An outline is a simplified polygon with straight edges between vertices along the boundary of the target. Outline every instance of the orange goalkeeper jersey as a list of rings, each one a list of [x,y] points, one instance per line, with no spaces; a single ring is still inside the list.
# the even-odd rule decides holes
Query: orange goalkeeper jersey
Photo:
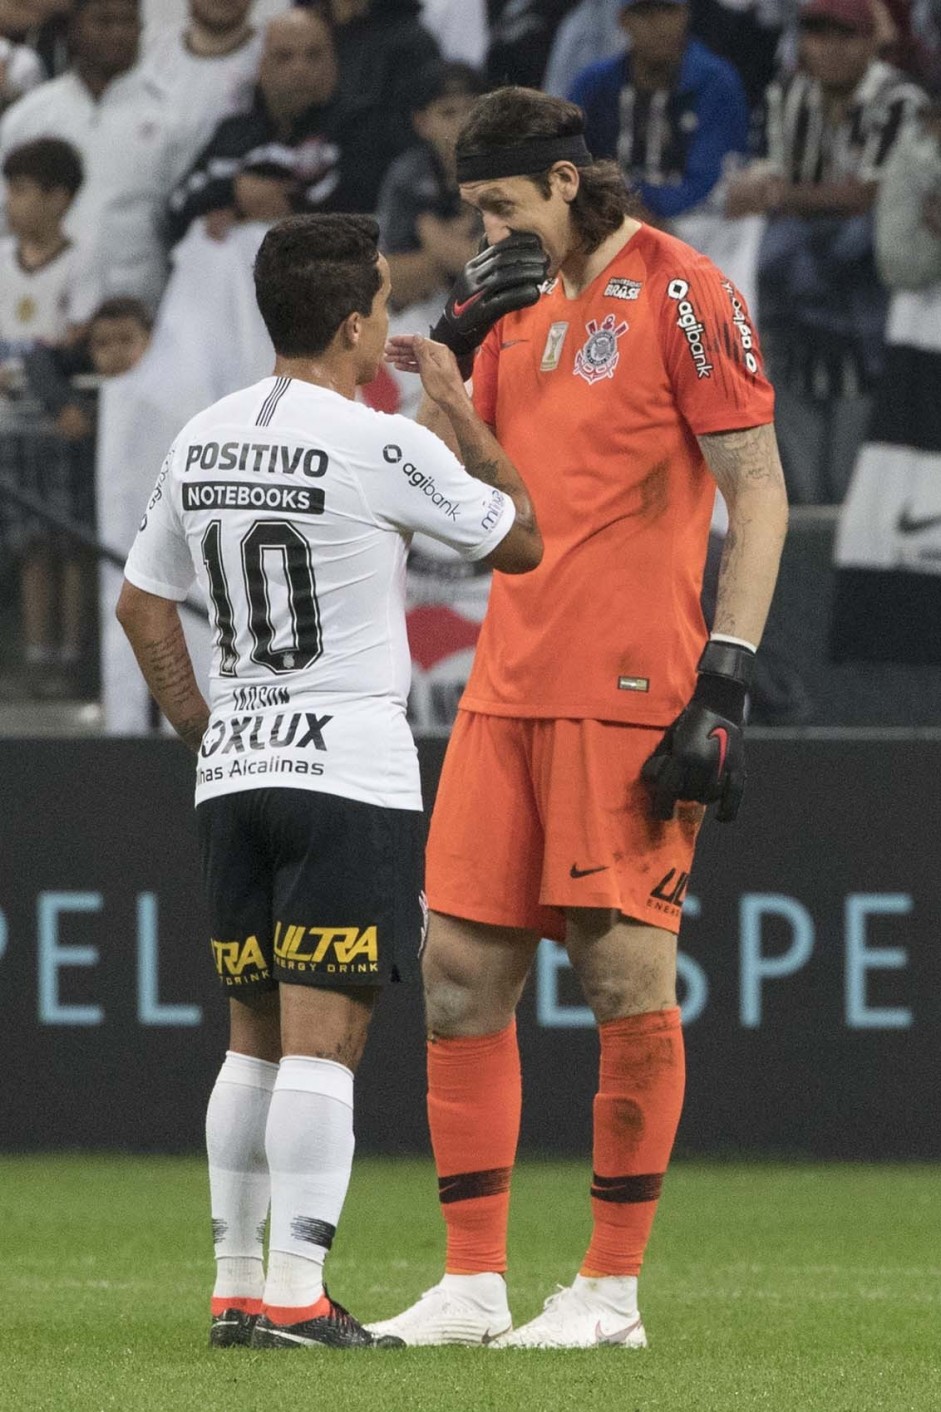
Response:
[[[474,403],[520,471],[533,500],[546,547],[540,568],[521,576],[497,573],[462,706],[483,713],[532,717],[583,717],[650,725],[668,725],[690,698],[705,632],[699,599],[715,486],[696,440],[698,434],[747,428],[773,421],[773,393],[761,369],[759,347],[743,299],[709,260],[671,236],[643,225],[579,298],[568,299],[558,279],[534,306],[506,316],[491,330],[478,353],[474,370]]]

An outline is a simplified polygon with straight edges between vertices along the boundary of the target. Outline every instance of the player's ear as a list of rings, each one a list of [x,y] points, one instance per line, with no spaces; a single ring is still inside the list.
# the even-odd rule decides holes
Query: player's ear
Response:
[[[567,204],[571,203],[577,194],[580,184],[580,177],[578,169],[573,163],[563,161],[555,164],[549,174],[549,181],[552,189],[558,191]]]
[[[362,335],[363,317],[358,311],[353,311],[343,322],[340,326],[338,333],[345,347],[351,349],[355,348],[358,344]]]

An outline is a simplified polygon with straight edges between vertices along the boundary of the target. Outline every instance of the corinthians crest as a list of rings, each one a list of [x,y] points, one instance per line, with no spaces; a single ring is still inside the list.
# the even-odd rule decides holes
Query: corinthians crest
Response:
[[[608,314],[600,325],[594,320],[587,322],[588,339],[576,355],[574,373],[590,383],[606,378],[612,378],[619,360],[618,339],[630,328],[627,322],[616,323],[616,315]]]

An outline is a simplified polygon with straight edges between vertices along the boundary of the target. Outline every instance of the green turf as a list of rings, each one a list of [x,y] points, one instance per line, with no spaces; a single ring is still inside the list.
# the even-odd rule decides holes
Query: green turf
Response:
[[[567,1353],[437,1349],[355,1353],[208,1351],[205,1346],[210,1269],[204,1172],[196,1160],[54,1157],[0,1160],[0,1240],[6,1301],[0,1332],[0,1409],[59,1412],[165,1412],[406,1412],[605,1410],[717,1412],[757,1408],[777,1412],[941,1409],[941,1170],[926,1168],[676,1164],[670,1175],[650,1250],[641,1301],[652,1349],[640,1354],[615,1348]],[[442,1240],[429,1162],[359,1162],[329,1272],[334,1293],[363,1318],[389,1315],[437,1279]],[[513,1192],[510,1295],[517,1323],[533,1315],[557,1281],[570,1280],[588,1235],[584,1168],[577,1164],[521,1164]]]

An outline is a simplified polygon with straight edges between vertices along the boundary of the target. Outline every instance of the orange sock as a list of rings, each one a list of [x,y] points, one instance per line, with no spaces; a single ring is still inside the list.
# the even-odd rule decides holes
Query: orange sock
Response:
[[[462,1274],[506,1271],[506,1240],[511,1176],[519,1133],[521,1102],[521,1079],[515,1020],[503,1032],[478,1037],[436,1038],[428,1044],[428,1116],[439,1181],[439,1197],[447,1230],[446,1272]]]
[[[324,1293],[312,1304],[305,1306],[280,1306],[268,1304],[263,1304],[261,1310],[273,1323],[287,1326],[325,1316],[330,1312],[331,1302],[328,1296]]]
[[[601,1049],[599,1089],[594,1101],[593,1182],[591,1192],[593,1233],[581,1272],[585,1277],[638,1276],[655,1215],[663,1179],[668,1164],[682,1108],[685,1077],[684,1049],[679,1008],[622,1018],[599,1026]]]
[[[251,1315],[257,1315],[262,1311],[262,1298],[250,1298],[242,1296],[225,1297],[211,1296],[211,1316],[216,1317],[230,1310],[236,1310]]]

